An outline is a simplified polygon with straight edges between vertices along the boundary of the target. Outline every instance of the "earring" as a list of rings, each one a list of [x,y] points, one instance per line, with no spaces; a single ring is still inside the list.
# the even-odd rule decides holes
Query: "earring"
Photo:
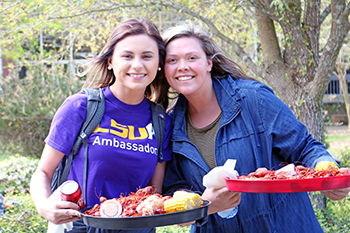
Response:
[[[107,69],[110,70],[112,69],[111,66],[108,66]]]
[[[158,71],[161,71],[161,67],[160,68],[159,66]]]

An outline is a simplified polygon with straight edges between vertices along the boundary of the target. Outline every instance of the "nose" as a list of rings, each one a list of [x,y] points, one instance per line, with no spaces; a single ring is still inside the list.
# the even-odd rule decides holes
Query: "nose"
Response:
[[[189,67],[187,61],[186,61],[182,59],[181,59],[179,63],[178,70],[179,71],[188,71],[189,69]]]
[[[143,67],[142,59],[137,57],[135,57],[132,63],[132,68],[137,69],[139,69]]]

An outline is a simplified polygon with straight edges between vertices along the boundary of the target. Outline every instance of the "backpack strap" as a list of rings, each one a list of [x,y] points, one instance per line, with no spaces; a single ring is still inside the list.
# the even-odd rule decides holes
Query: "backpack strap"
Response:
[[[78,136],[71,151],[69,155],[61,177],[59,185],[60,185],[67,180],[70,169],[74,155],[78,152],[80,147],[83,142],[84,145],[84,181],[83,194],[85,205],[86,203],[86,188],[87,170],[87,166],[88,138],[91,134],[94,131],[101,121],[104,114],[105,104],[103,93],[101,88],[97,89],[86,88],[84,91],[86,93],[87,97],[86,117]]]
[[[162,147],[162,143],[164,135],[165,129],[165,110],[163,106],[154,102],[150,101],[151,110],[153,126],[154,128],[155,134],[157,141],[158,153],[157,158],[158,156],[157,160],[160,164],[163,160]]]

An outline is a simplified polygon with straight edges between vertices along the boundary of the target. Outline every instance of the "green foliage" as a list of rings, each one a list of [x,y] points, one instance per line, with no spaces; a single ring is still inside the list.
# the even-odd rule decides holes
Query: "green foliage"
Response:
[[[340,154],[341,164],[342,167],[350,168],[350,148],[349,146],[345,146],[344,148],[340,150]]]
[[[323,103],[323,108],[326,112],[326,115],[330,117],[329,118],[334,114],[346,114],[346,107],[344,102],[339,102],[334,101],[334,103]],[[329,100],[336,100],[336,96],[331,96],[330,95]]]
[[[38,164],[38,160],[31,159],[17,155],[9,157],[9,158],[0,162],[0,190],[2,190],[4,194],[12,194],[25,193],[29,193],[29,186],[30,180]]]
[[[327,200],[326,202],[327,208],[316,211],[316,214],[319,221],[325,233],[340,232],[350,232],[350,224],[349,220],[350,212],[350,198],[348,195],[348,197],[339,201],[333,201],[329,199],[325,199]]]
[[[160,227],[156,228],[156,233],[186,233],[190,232],[190,226],[185,227],[181,227],[177,225],[174,225],[170,226]]]
[[[44,145],[44,139],[49,131],[50,123],[54,114],[66,98],[80,89],[82,85],[77,79],[70,78],[63,66],[59,67],[46,68],[39,66],[27,66],[27,77],[20,79],[15,75],[7,77],[0,83],[0,129],[2,133],[0,140],[1,149],[25,155],[33,156],[39,158]]]
[[[5,203],[11,207],[6,208],[4,215],[0,217],[0,232],[13,233],[23,232],[24,233],[36,233],[47,232],[47,220],[42,217],[38,214],[29,194],[22,194],[18,195],[9,195],[5,196]]]
[[[330,134],[328,132],[326,136],[326,140],[328,143],[332,143],[336,142],[340,143],[345,142],[349,142],[350,140],[350,133],[334,133]]]
[[[320,209],[315,208],[315,204],[313,201],[314,208],[319,222],[323,229],[325,233],[342,232],[346,233],[350,232],[350,224],[349,220],[350,212],[350,195],[343,199],[338,201],[334,201],[330,199],[326,198],[326,208]],[[342,167],[350,167],[350,148],[346,146],[342,152],[341,159]],[[320,193],[319,191],[315,193]]]
[[[342,153],[347,154],[349,153],[347,151],[348,149],[340,147],[339,146],[335,147],[329,146],[333,143],[344,143],[344,144],[350,141],[350,133],[331,133],[333,134],[326,133],[325,142],[328,147],[326,148],[330,151],[337,157],[340,158],[344,157],[344,156],[348,158],[347,160],[349,161],[349,159],[346,155],[342,155]],[[344,161],[342,161],[342,166],[347,167],[343,165]],[[346,166],[349,167],[350,167],[350,166]],[[347,163],[349,163],[348,161]]]

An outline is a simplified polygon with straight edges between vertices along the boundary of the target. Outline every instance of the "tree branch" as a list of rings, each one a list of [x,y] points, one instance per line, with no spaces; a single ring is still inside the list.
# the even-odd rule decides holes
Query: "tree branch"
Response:
[[[309,70],[314,74],[315,72],[315,67],[317,67],[319,62],[319,20],[320,14],[319,16],[320,10],[319,12],[320,6],[320,1],[316,0],[317,1],[306,1],[305,4],[305,15],[303,25],[303,29],[305,34],[305,38],[308,44],[306,45],[309,50],[311,50],[312,54],[311,54],[307,50],[308,54],[304,54],[304,59],[307,61],[312,59],[313,63],[309,65],[313,68],[307,70]],[[314,75],[308,75],[311,77],[314,77]]]
[[[20,2],[15,2],[17,3],[13,3],[13,4],[8,6],[8,7],[5,8],[0,11],[0,15],[2,12],[5,12],[9,10],[9,9],[14,7],[20,4]]]
[[[342,13],[341,17],[346,24],[347,22],[346,26],[349,27],[350,22],[349,22],[348,18],[350,14],[350,1],[345,7],[343,12]]]
[[[319,86],[318,91],[325,92],[326,87],[322,86],[323,83],[328,83],[332,72],[331,68],[335,65],[339,52],[346,37],[350,29],[350,26],[348,18],[349,16],[349,3],[347,6],[344,0],[332,0],[331,10],[332,19],[331,32],[326,44],[322,51],[322,56],[321,56],[315,80],[317,82],[314,84]]]
[[[258,33],[262,48],[263,59],[264,63],[269,64],[272,62],[283,63],[283,59],[282,58],[280,49],[273,21],[266,15],[263,13],[258,9],[256,9],[256,20],[258,27]]]
[[[207,25],[214,35],[226,42],[234,47],[234,51],[253,72],[258,75],[262,77],[262,71],[260,67],[254,63],[254,62],[241,46],[233,40],[229,38],[219,31],[212,21],[204,17],[198,13],[191,10],[187,8],[180,4],[173,2],[159,2],[149,1],[142,4],[112,4],[114,5],[107,8],[92,9],[88,11],[85,11],[74,15],[51,17],[49,17],[49,20],[60,19],[65,19],[69,18],[78,17],[96,12],[101,12],[112,11],[121,8],[135,8],[147,6],[160,6],[172,8],[176,10],[180,10],[185,13],[191,16],[200,20]]]
[[[277,22],[279,21],[279,15],[277,15],[276,17],[275,12],[278,12],[277,11],[275,6],[270,7],[270,2],[267,2],[263,0],[249,0],[250,4],[255,8],[259,10],[263,13],[270,17],[273,20]]]
[[[132,4],[128,5],[120,5],[113,7],[106,8],[94,9],[87,11],[81,12],[73,15],[61,16],[48,17],[48,20],[65,19],[69,19],[82,16],[93,13],[104,12],[112,11],[120,8],[137,7],[141,7],[144,5],[135,5]]]
[[[219,31],[212,21],[204,17],[196,12],[192,11],[187,8],[181,7],[183,6],[175,3],[170,4],[164,3],[159,3],[159,5],[165,6],[173,8],[177,10],[180,10],[195,18],[199,19],[207,25],[209,29],[213,32],[214,35],[226,42],[234,47],[234,51],[242,60],[256,75],[261,76],[262,76],[262,71],[260,67],[254,63],[254,62],[241,46],[233,40],[229,38]],[[156,3],[152,3],[153,5]]]
[[[346,7],[344,11],[344,15],[345,14],[349,15],[350,9],[350,2],[349,2]]]
[[[331,5],[328,5],[325,9],[320,16],[319,21],[319,26],[318,24],[319,28],[324,21],[326,17],[330,14],[331,10]]]

